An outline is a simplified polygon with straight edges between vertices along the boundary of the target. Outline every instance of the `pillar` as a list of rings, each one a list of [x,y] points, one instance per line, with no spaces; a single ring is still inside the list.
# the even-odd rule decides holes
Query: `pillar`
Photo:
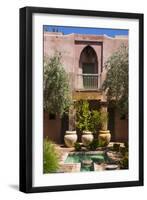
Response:
[[[99,137],[98,135],[99,143],[103,146],[107,146],[109,143],[111,139],[111,135],[109,130],[108,129],[108,116],[107,107],[107,103],[106,101],[102,101],[101,104],[101,106],[100,111],[103,116],[102,115],[103,121],[100,123],[102,123],[101,126],[102,124],[101,130],[99,132]]]
[[[106,131],[108,128],[108,114],[107,109],[108,103],[105,101],[101,101],[100,104],[100,111],[102,115],[103,120],[102,125],[102,129]]]
[[[76,129],[76,123],[75,125],[76,119],[76,110],[74,106],[75,105],[71,105],[69,109],[69,130],[72,131]]]

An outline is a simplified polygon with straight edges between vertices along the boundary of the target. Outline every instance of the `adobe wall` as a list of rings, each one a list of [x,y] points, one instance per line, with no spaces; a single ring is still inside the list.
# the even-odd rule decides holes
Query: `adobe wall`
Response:
[[[129,132],[128,127],[128,119],[121,119],[120,116],[119,112],[116,111],[115,114],[115,118],[114,122],[115,126],[114,128],[115,134],[115,141],[122,142],[127,142],[128,140],[128,136]]]
[[[75,55],[74,40],[74,36],[73,34],[67,35],[63,35],[59,33],[53,33],[45,32],[44,35],[44,56],[48,57],[49,58],[54,55],[56,51],[61,52],[62,57],[61,61],[66,71],[69,75],[70,79],[70,83],[72,89],[73,88],[74,82],[74,73],[75,67],[74,69],[75,63]]]
[[[61,120],[59,116],[56,116],[56,119],[54,119],[50,120],[49,118],[49,114],[45,112],[44,113],[44,117],[43,130],[44,138],[48,137],[51,140],[58,143],[61,143]]]
[[[98,71],[101,77],[101,86],[105,79],[107,71],[104,67],[104,65],[107,60],[112,54],[114,52],[119,48],[122,43],[123,43],[128,46],[128,38],[126,37],[118,37],[118,36],[114,38],[106,36],[92,35],[72,34],[64,35],[61,33],[57,32],[44,32],[44,56],[50,57],[53,56],[56,51],[61,52],[62,58],[61,62],[62,62],[64,67],[70,78],[70,86],[73,91],[76,87],[77,81],[76,83],[77,73],[81,73],[81,69],[79,67],[79,61],[82,50],[88,45],[90,45],[95,51],[97,55],[98,63]],[[103,72],[101,74],[101,67]]]
[[[79,66],[79,62],[81,53],[84,48],[89,44],[95,51],[97,56],[98,62],[98,71],[101,77],[101,85],[105,79],[107,71],[104,67],[104,65],[107,60],[112,54],[114,52],[119,48],[122,43],[128,45],[128,38],[120,37],[113,38],[106,36],[92,35],[88,35],[74,34],[64,35],[61,33],[48,32],[44,32],[44,56],[49,57],[53,56],[56,51],[61,52],[62,58],[61,62],[62,62],[65,69],[69,76],[71,90],[75,93],[76,86],[77,82],[77,74],[82,72]],[[54,141],[61,144],[61,120],[58,116],[55,120],[49,120],[48,114],[45,112],[44,125],[44,137],[47,136]],[[117,113],[115,116],[115,140],[122,141],[127,140],[128,136],[128,124],[127,120],[121,120]],[[104,95],[101,95],[101,101],[104,97]],[[102,73],[100,72],[102,68]]]

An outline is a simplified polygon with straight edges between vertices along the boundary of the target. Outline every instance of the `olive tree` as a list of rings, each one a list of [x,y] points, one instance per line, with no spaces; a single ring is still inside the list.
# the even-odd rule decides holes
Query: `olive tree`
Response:
[[[107,96],[108,102],[113,101],[116,107],[119,109],[121,115],[122,114],[123,115],[128,113],[128,47],[126,47],[123,43],[118,50],[119,51],[114,52],[110,58],[108,60],[105,65],[108,71],[104,82],[102,87],[105,91]]]
[[[44,109],[46,112],[55,114],[57,113],[61,115],[68,110],[69,106],[71,102],[70,97],[70,92],[68,76],[61,62],[61,53],[57,52],[50,58],[45,58],[44,63],[44,79],[43,83],[44,91],[44,101],[43,99],[44,105]]]

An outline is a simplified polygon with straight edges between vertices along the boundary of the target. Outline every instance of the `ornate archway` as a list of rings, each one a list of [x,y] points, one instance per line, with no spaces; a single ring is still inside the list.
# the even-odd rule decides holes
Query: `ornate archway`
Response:
[[[83,89],[97,89],[98,87],[98,62],[97,55],[95,51],[92,47],[88,45],[82,50],[79,61],[79,70],[78,81],[79,87],[81,87]]]

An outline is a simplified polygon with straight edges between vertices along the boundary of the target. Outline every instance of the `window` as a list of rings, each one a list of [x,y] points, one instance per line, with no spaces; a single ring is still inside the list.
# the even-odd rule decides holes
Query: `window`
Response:
[[[49,113],[49,120],[55,120],[56,118],[56,114],[52,113]]]

